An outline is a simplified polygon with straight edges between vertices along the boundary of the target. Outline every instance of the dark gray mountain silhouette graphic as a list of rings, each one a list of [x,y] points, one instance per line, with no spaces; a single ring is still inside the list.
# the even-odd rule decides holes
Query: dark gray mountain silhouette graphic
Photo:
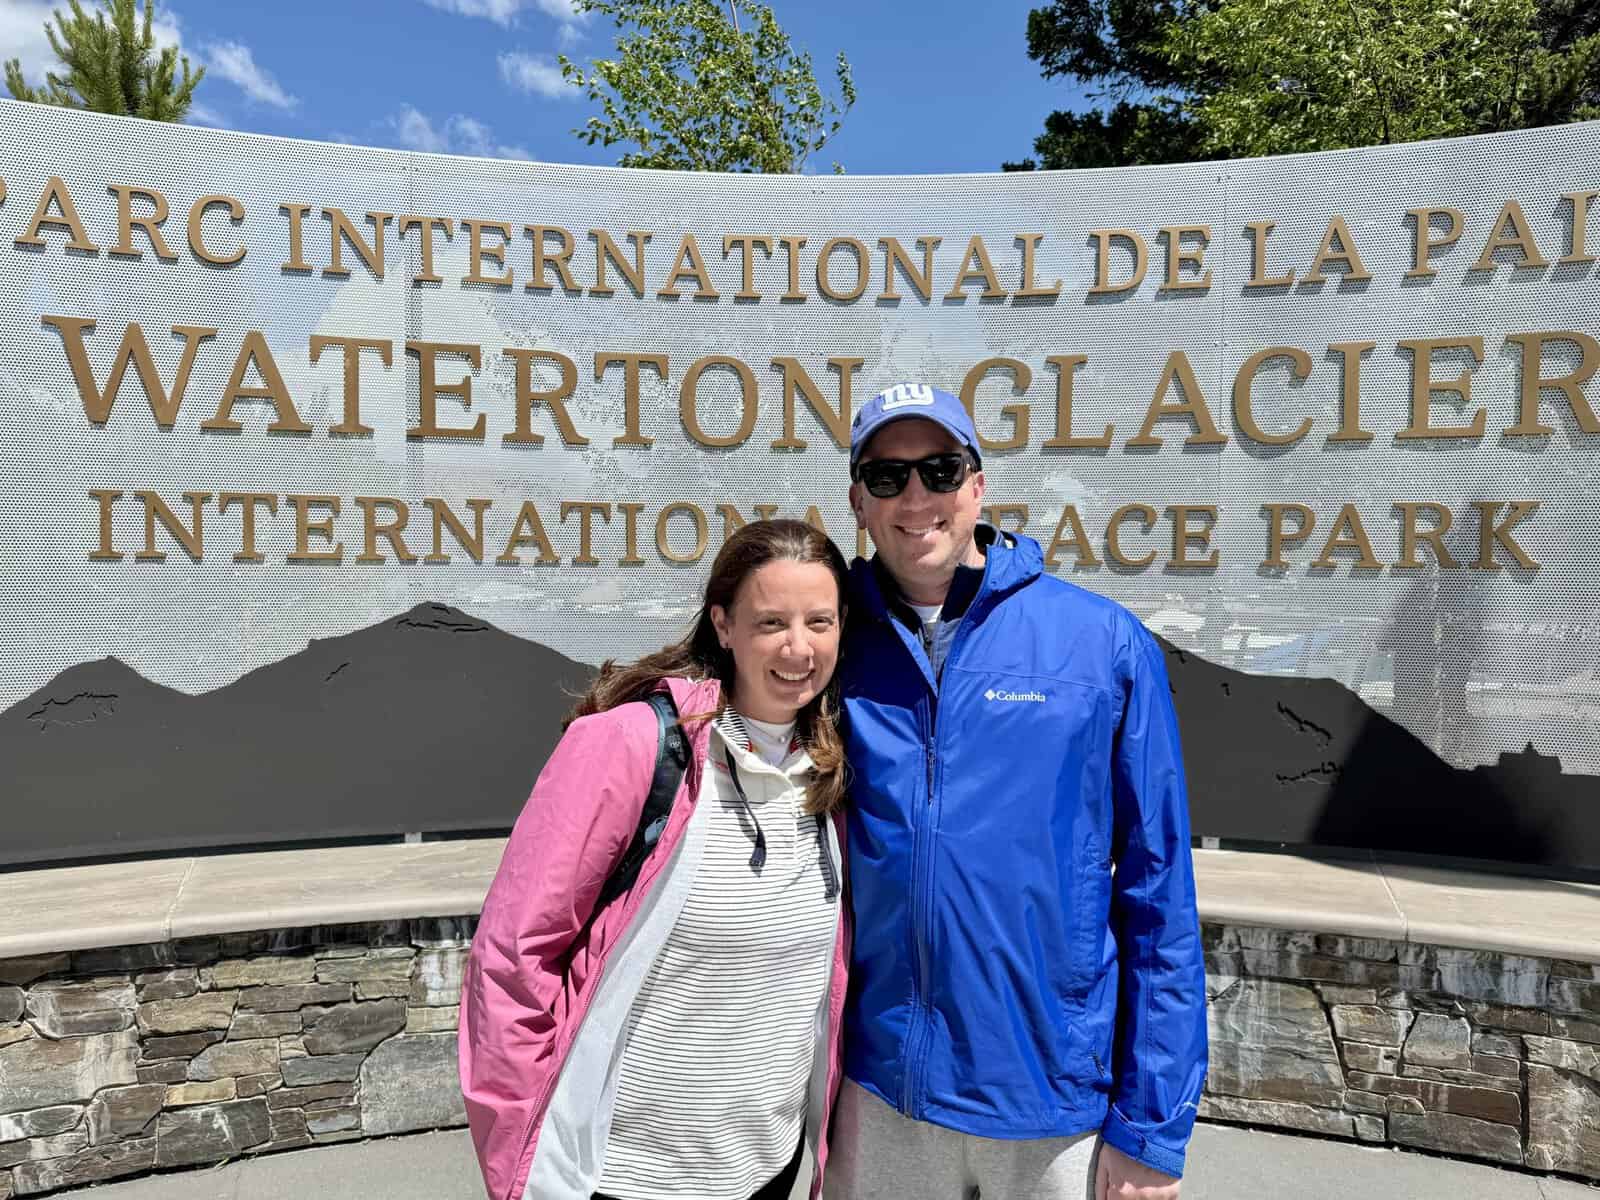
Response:
[[[510,828],[591,668],[444,605],[427,604],[368,628],[324,641],[205,695],[190,696],[159,686],[113,658],[72,666],[0,716],[0,865],[238,845]],[[1252,675],[1220,666],[1163,641],[1183,739],[1194,833],[1244,841],[1409,852],[1568,868],[1600,869],[1600,777],[1562,774],[1559,760],[1529,749],[1471,771],[1453,768],[1416,737],[1334,680]]]
[[[117,659],[75,665],[0,716],[0,865],[217,846],[509,828],[559,734],[560,722],[593,669],[444,605],[425,604],[397,617],[341,637],[314,641],[304,650],[203,695],[190,696],[152,683]]]
[[[1501,755],[1497,764],[1460,770],[1439,758],[1425,743],[1335,680],[1252,675],[1217,665],[1163,641],[1183,742],[1194,833],[1247,841],[1379,850],[1513,862],[1561,868],[1600,869],[1600,776],[1563,774],[1559,759],[1533,749]]]

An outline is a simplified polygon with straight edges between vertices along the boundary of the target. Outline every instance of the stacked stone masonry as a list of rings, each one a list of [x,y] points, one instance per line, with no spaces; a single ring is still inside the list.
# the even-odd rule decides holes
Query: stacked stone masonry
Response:
[[[476,920],[467,916],[237,934],[0,961],[0,1200],[168,1168],[211,1165],[234,1157],[364,1137],[465,1124],[457,1083],[455,1037],[462,969]]]
[[[476,918],[461,917],[248,933],[0,961],[0,1200],[168,1168],[211,1165],[239,1155],[464,1124],[456,1080],[455,1035],[462,968]],[[1206,925],[1211,1067],[1202,1117],[1414,1148],[1600,1180],[1600,966],[1359,938]]]

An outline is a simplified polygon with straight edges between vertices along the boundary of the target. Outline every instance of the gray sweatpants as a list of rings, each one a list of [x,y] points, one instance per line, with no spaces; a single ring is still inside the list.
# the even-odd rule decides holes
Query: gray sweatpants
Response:
[[[855,1083],[844,1080],[833,1118],[823,1200],[1093,1200],[1094,1173],[1099,1140],[1093,1131],[1070,1137],[1024,1140],[1000,1140],[968,1135],[905,1117]]]

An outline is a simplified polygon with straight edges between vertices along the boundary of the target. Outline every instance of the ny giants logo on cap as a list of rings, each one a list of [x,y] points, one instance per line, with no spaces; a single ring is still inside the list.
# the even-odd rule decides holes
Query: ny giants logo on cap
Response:
[[[882,409],[888,411],[909,406],[931,406],[935,400],[933,389],[925,384],[902,383],[882,393]]]

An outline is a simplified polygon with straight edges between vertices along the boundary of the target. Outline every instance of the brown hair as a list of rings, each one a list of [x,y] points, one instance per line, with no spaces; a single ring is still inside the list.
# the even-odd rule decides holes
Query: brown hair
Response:
[[[750,522],[733,533],[718,552],[705,586],[702,605],[689,633],[677,642],[626,665],[606,659],[592,684],[567,718],[567,722],[646,697],[665,677],[720,680],[724,705],[733,685],[735,668],[732,654],[721,646],[709,613],[714,605],[730,611],[746,578],[769,562],[782,560],[820,564],[830,569],[838,588],[841,625],[846,591],[846,566],[842,554],[827,534],[800,520],[781,519]],[[796,715],[797,730],[815,766],[804,806],[809,813],[829,813],[843,804],[846,790],[846,762],[838,721],[839,712],[837,672],[825,688]],[[680,717],[683,722],[708,718],[716,714],[691,714]]]

